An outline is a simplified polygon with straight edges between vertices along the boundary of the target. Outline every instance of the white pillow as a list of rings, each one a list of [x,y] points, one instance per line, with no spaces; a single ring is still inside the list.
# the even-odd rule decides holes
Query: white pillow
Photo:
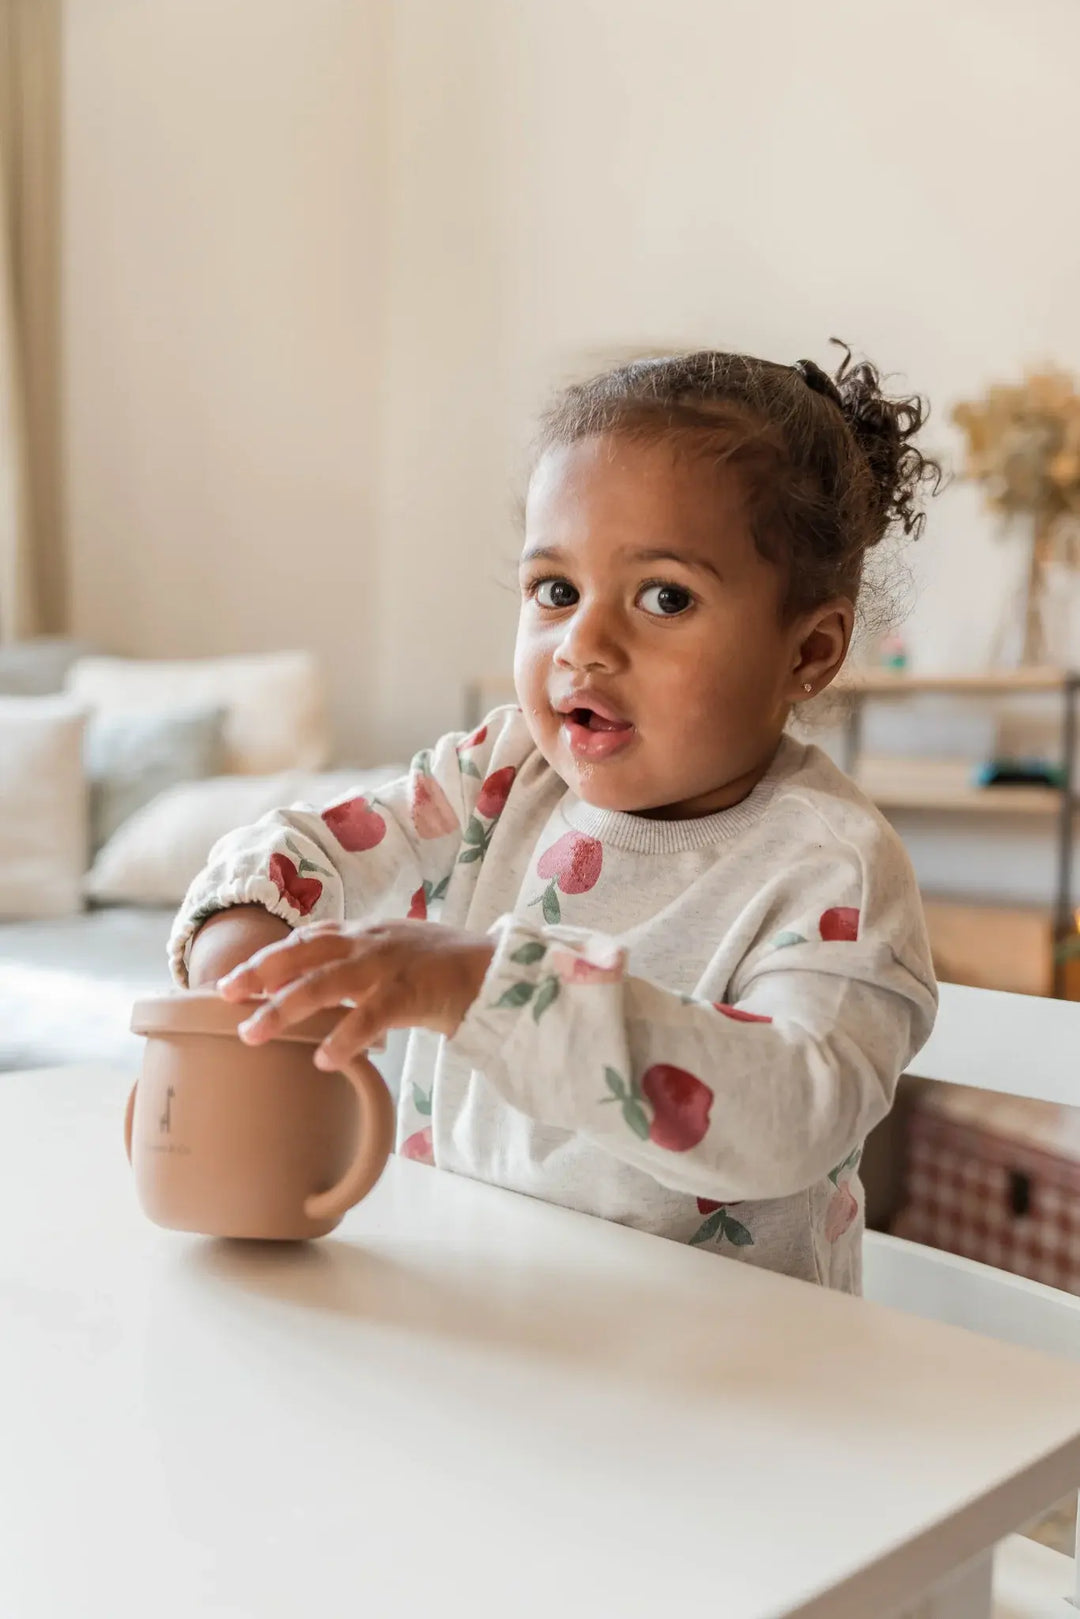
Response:
[[[78,660],[67,675],[67,691],[85,706],[102,712],[215,706],[224,709],[224,770],[247,775],[263,775],[286,770],[320,770],[330,757],[331,739],[325,684],[315,657],[305,652],[162,662],[91,656]]]
[[[339,772],[314,775],[287,773],[270,777],[223,777],[185,783],[166,790],[122,825],[99,853],[84,885],[88,897],[98,902],[153,906],[179,906],[192,880],[205,864],[212,846],[229,831],[252,823],[269,811],[301,801],[319,806],[352,791],[371,792],[403,771],[396,766],[374,771]]]
[[[0,919],[62,917],[82,909],[81,885],[88,857],[88,797],[83,765],[83,736],[87,714],[78,704],[64,697],[0,697]]]

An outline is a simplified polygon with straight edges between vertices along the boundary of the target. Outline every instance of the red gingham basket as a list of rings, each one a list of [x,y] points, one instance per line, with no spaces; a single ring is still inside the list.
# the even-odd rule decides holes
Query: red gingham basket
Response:
[[[914,1099],[909,1124],[904,1204],[892,1227],[896,1235],[966,1257],[1080,1295],[1080,1110],[931,1082]]]

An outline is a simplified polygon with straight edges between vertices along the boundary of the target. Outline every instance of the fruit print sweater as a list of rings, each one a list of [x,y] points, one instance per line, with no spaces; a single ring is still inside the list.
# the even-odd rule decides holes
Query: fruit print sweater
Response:
[[[740,805],[698,819],[667,821],[597,809],[576,798],[536,750],[519,710],[505,707],[470,736],[450,735],[415,759],[408,775],[367,797],[276,812],[218,842],[177,917],[170,944],[174,976],[185,982],[187,945],[200,920],[223,906],[256,902],[287,921],[424,916],[493,935],[498,944],[481,992],[453,1040],[420,1029],[410,1034],[398,1112],[398,1150],[411,1158],[802,1278],[857,1292],[863,1200],[857,1170],[862,1141],[891,1105],[897,1078],[931,1031],[937,996],[917,888],[905,853],[891,828],[821,751],[785,738],[767,775]]]

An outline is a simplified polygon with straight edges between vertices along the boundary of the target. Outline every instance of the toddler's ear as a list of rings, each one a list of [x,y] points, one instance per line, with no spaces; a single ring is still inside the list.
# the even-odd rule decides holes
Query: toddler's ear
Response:
[[[803,701],[825,689],[834,679],[842,666],[849,647],[854,623],[854,606],[847,598],[837,598],[801,616],[793,628],[792,660],[786,699],[791,704]]]

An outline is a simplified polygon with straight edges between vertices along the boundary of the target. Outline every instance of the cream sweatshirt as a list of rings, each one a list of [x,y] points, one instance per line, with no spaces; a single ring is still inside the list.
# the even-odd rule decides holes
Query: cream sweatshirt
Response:
[[[480,994],[453,1040],[417,1029],[409,1038],[399,1109],[398,1150],[411,1158],[811,1281],[857,1292],[863,1200],[857,1170],[863,1140],[890,1107],[898,1077],[931,1032],[937,992],[916,882],[899,839],[875,809],[821,751],[785,737],[766,776],[739,806],[696,819],[667,821],[594,808],[575,797],[537,751],[518,708],[503,708],[470,736],[448,735],[376,796],[277,811],[219,841],[177,916],[170,945],[174,975],[185,983],[187,947],[201,919],[230,904],[258,903],[287,921],[425,917],[493,935],[497,948]]]

